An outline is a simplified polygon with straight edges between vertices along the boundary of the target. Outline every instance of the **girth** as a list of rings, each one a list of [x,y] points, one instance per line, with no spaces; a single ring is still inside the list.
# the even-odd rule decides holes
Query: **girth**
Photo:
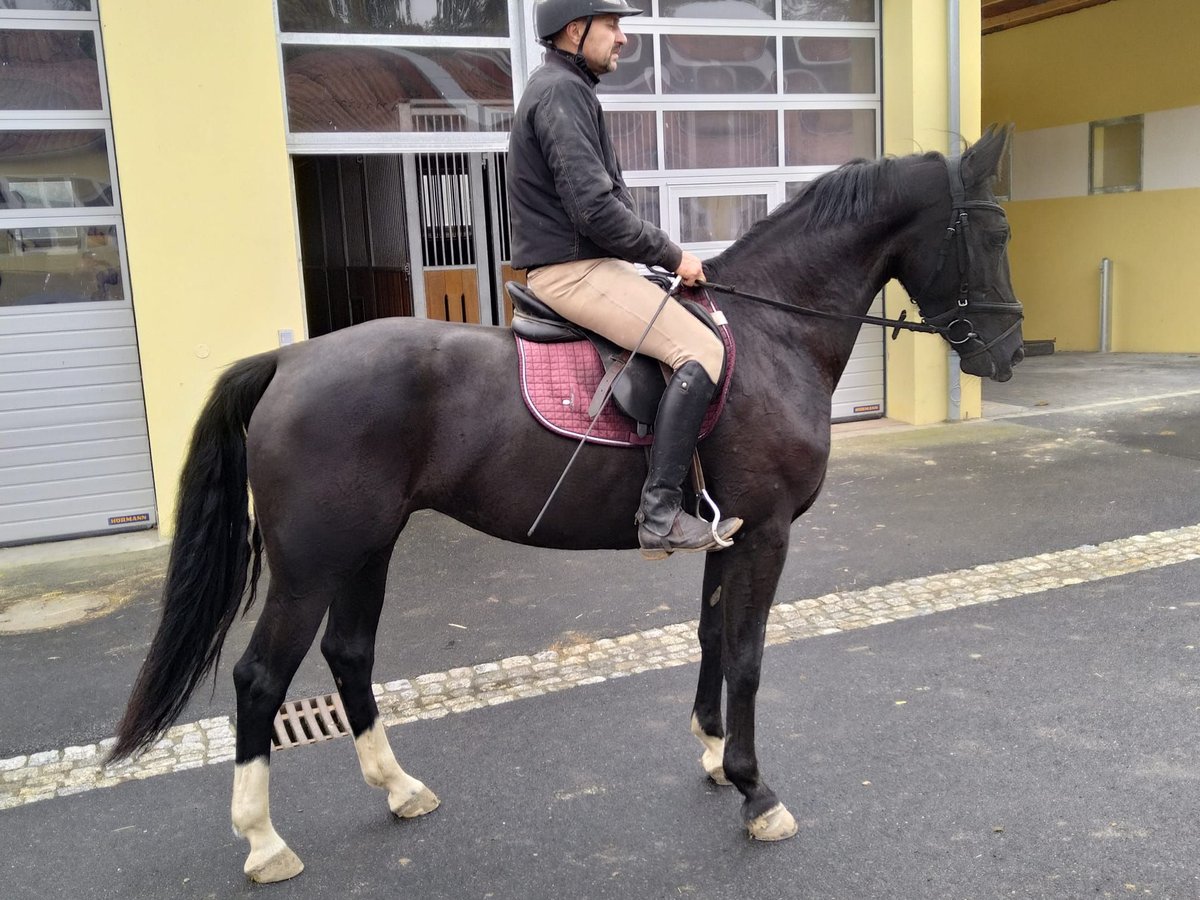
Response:
[[[593,344],[606,372],[589,404],[588,415],[594,417],[599,411],[598,406],[611,385],[613,401],[620,410],[636,422],[638,435],[644,437],[653,425],[669,372],[658,360],[640,353],[631,360],[629,351],[600,335],[566,320],[539,299],[526,286],[510,280],[505,287],[514,304],[512,331],[521,338],[538,343],[556,343],[586,340]],[[677,297],[680,303],[720,337],[718,326],[708,311],[694,301]],[[655,284],[666,288],[657,277],[649,277]]]

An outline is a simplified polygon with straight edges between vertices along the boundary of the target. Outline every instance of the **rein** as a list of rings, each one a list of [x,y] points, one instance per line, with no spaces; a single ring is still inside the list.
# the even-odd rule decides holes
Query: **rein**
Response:
[[[950,327],[910,321],[907,320],[907,311],[901,311],[899,318],[893,319],[828,311],[793,305],[779,300],[739,290],[732,286],[710,281],[698,282],[696,286],[710,289],[796,314],[832,320],[856,321],[861,323],[893,328],[892,339],[897,338],[901,329],[917,332],[942,335],[953,342],[949,336]]]
[[[919,307],[920,301],[940,277],[948,259],[951,246],[955,247],[955,261],[959,279],[956,303],[944,312],[926,317],[924,322],[907,322],[907,311],[902,311],[897,319],[857,315],[802,307],[739,290],[733,286],[707,281],[700,284],[717,291],[797,314],[832,320],[851,321],[891,328],[893,340],[897,338],[901,330],[942,335],[956,349],[979,336],[970,320],[965,315],[967,311],[1001,313],[1016,316],[1016,321],[997,337],[969,353],[966,359],[985,352],[1012,333],[1020,325],[1024,310],[1020,303],[992,303],[972,298],[970,279],[972,255],[967,236],[970,210],[988,210],[1006,217],[1004,208],[992,200],[967,200],[961,172],[961,159],[956,157],[946,160],[952,203],[952,214],[939,251],[937,265],[922,289],[911,297],[913,303]],[[982,290],[974,292],[975,296],[986,296],[989,285],[984,284]]]

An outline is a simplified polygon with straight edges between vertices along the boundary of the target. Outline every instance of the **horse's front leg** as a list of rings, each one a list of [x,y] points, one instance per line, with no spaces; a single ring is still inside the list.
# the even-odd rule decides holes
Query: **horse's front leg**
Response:
[[[742,815],[751,837],[765,841],[784,840],[797,832],[795,820],[773,791],[761,778],[755,751],[755,706],[769,611],[786,557],[788,531],[786,522],[781,525],[769,523],[744,534],[734,547],[723,552],[720,606],[723,612],[723,635],[721,658],[727,693],[727,733],[724,752],[724,773],[744,796]]]
[[[701,655],[697,688],[691,723],[691,731],[701,743],[704,749],[700,762],[710,779],[718,785],[729,785],[723,766],[725,739],[721,706],[723,681],[721,648],[723,629],[723,613],[720,607],[723,552],[710,552],[706,558],[698,633]]]

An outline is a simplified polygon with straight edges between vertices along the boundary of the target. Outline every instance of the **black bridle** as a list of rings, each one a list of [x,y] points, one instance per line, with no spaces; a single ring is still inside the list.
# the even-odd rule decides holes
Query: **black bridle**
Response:
[[[1023,308],[1019,301],[996,303],[984,300],[992,288],[986,279],[978,290],[972,291],[970,281],[974,259],[971,245],[967,238],[970,210],[984,210],[998,213],[1006,220],[1005,209],[992,200],[968,200],[961,172],[961,157],[947,159],[947,169],[952,202],[952,214],[939,253],[937,265],[922,289],[911,296],[912,302],[920,306],[921,300],[938,280],[946,264],[951,246],[955,246],[955,260],[958,277],[958,292],[955,304],[942,313],[925,316],[925,321],[942,329],[941,334],[966,359],[978,356],[1014,332],[1023,320]],[[979,312],[1013,315],[1016,319],[1010,327],[987,343],[983,343],[967,315]],[[973,339],[981,345],[967,354],[962,354],[960,348]]]
[[[1006,219],[1005,210],[999,203],[986,200],[968,200],[961,172],[960,157],[946,160],[950,186],[952,206],[951,222],[946,230],[935,268],[921,291],[911,295],[912,302],[920,308],[920,301],[940,278],[953,245],[959,285],[955,304],[943,312],[925,318],[924,322],[910,322],[903,310],[897,319],[856,315],[802,307],[739,290],[733,286],[709,281],[701,283],[703,287],[802,315],[835,320],[846,320],[892,328],[892,339],[898,337],[900,329],[942,335],[966,360],[983,353],[1014,332],[1024,318],[1021,302],[992,303],[982,299],[990,292],[991,286],[986,280],[979,290],[972,291],[970,281],[973,260],[972,249],[967,239],[970,209],[997,212]],[[968,312],[1002,313],[1015,316],[1015,323],[991,341],[983,343],[968,316]],[[962,346],[973,340],[981,345],[964,356],[961,352]]]

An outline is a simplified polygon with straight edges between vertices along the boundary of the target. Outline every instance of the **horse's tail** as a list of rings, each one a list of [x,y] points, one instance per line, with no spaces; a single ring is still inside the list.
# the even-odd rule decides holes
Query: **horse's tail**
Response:
[[[181,475],[174,535],[164,585],[161,621],[132,691],[108,760],[123,759],[149,746],[165,732],[181,713],[194,689],[219,662],[221,648],[247,588],[247,569],[252,567],[247,610],[254,601],[256,582],[261,571],[262,541],[256,526],[251,530],[247,489],[246,429],[255,408],[276,372],[277,354],[272,351],[235,363],[220,377],[198,419]]]

